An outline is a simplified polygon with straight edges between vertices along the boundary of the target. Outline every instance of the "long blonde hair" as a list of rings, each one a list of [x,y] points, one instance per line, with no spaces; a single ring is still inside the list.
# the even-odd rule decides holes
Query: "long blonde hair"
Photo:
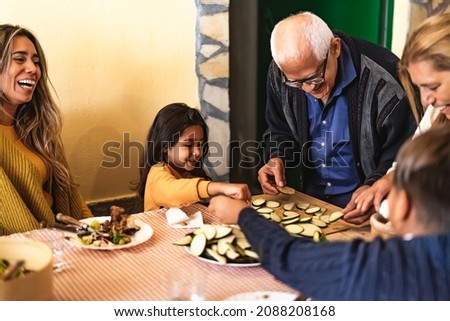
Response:
[[[399,76],[408,98],[412,111],[417,122],[420,122],[420,116],[418,111],[422,108],[418,102],[419,100],[415,91],[415,87],[412,82],[409,74],[407,68],[409,64],[422,61],[426,61],[430,62],[435,70],[442,71],[450,71],[450,12],[432,16],[423,21],[411,34],[407,40],[403,52],[402,57],[399,63]],[[432,125],[447,123],[448,119],[444,115],[440,115]]]
[[[42,158],[49,172],[49,180],[46,186],[46,190],[50,192],[53,187],[68,191],[70,186],[74,184],[71,174],[66,166],[65,161],[63,146],[61,139],[62,120],[60,111],[52,97],[50,90],[52,86],[48,75],[48,71],[45,56],[42,48],[39,42],[32,32],[22,27],[8,24],[0,25],[0,73],[6,73],[10,67],[12,52],[12,41],[14,37],[23,36],[27,37],[34,45],[39,57],[39,64],[41,71],[41,77],[37,84],[31,101],[19,106],[16,115],[14,122],[14,127],[21,141],[29,148]],[[2,91],[0,91],[0,108],[3,109],[3,102],[7,100]]]

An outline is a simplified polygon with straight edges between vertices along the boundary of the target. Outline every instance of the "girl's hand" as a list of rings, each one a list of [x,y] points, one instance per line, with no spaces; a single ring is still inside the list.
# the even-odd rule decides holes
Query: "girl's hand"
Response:
[[[208,186],[208,191],[209,195],[213,196],[223,194],[230,197],[248,202],[252,201],[251,200],[251,193],[249,188],[247,184],[225,183],[215,182],[211,182]]]
[[[210,201],[208,209],[209,211],[219,218],[220,221],[225,224],[236,224],[238,221],[239,215],[242,210],[243,209],[250,206],[248,202],[241,200],[234,199],[222,195],[223,196],[219,196],[213,197]]]

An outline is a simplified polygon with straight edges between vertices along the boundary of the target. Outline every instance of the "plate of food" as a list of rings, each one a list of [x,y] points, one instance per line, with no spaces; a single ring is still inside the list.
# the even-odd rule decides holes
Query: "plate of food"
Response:
[[[242,293],[235,295],[229,297],[224,300],[226,301],[293,301],[297,298],[298,294],[285,292],[269,291],[257,291],[251,292]]]
[[[213,264],[237,267],[251,267],[260,265],[260,260],[259,256],[251,247],[245,236],[238,226],[203,224],[199,229],[187,234],[182,238],[173,243],[174,245],[185,246],[187,252],[202,261]]]
[[[149,225],[129,214],[121,213],[114,215],[112,211],[112,216],[107,216],[87,218],[79,221],[87,224],[88,228],[86,232],[82,232],[75,235],[71,234],[65,237],[69,242],[79,247],[88,249],[99,250],[117,250],[132,247],[142,243],[150,239],[153,234],[153,230]]]

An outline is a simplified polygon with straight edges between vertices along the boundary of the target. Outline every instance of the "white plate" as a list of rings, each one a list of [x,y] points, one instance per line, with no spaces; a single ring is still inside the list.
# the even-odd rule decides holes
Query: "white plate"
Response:
[[[138,219],[135,219],[135,224],[140,227],[140,230],[135,233],[131,238],[132,241],[129,243],[121,245],[117,245],[112,243],[108,246],[104,246],[100,247],[92,245],[87,245],[83,244],[78,236],[71,234],[70,236],[69,242],[79,247],[95,250],[116,250],[135,246],[144,242],[148,240],[152,237],[153,233],[153,229],[149,225]],[[105,216],[101,217],[97,217],[87,218],[79,221],[89,224],[93,221],[96,220],[102,223],[107,220],[111,220],[110,216]]]
[[[298,294],[292,293],[283,292],[269,291],[258,291],[254,292],[250,292],[242,293],[226,298],[225,301],[294,301]]]
[[[260,262],[252,263],[228,263],[224,264],[215,260],[206,258],[199,256],[194,256],[197,258],[202,261],[213,264],[226,266],[237,267],[251,267],[260,266],[261,263]],[[187,246],[185,247],[188,253],[192,255],[192,254]]]

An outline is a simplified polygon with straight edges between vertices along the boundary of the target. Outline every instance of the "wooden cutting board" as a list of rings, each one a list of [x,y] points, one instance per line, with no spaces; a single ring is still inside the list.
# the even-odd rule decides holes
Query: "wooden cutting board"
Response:
[[[281,218],[284,211],[283,206],[284,204],[293,202],[297,204],[298,203],[309,203],[310,207],[317,206],[323,208],[327,208],[323,215],[329,215],[334,212],[339,211],[340,213],[343,209],[339,207],[321,200],[305,194],[296,191],[295,194],[291,195],[280,194],[276,195],[271,195],[263,194],[255,195],[251,198],[254,200],[258,198],[263,198],[267,200],[279,201],[280,205],[278,208],[273,208]],[[364,226],[369,225],[368,221],[362,224],[358,225],[352,224],[347,222],[342,219],[338,219],[337,221],[332,222],[326,227],[321,230],[327,235],[352,229],[356,227],[360,227]],[[302,210],[295,207],[292,211],[300,213],[301,217],[309,216],[314,217],[315,215],[311,215],[307,214]]]

